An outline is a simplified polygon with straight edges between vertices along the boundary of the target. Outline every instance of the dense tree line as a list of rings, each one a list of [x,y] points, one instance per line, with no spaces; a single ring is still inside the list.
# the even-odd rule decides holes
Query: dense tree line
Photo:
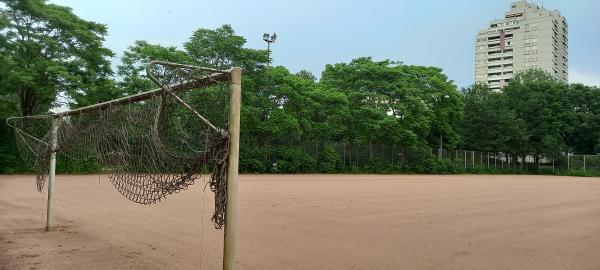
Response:
[[[465,148],[487,151],[502,151],[513,155],[554,156],[562,153],[593,154],[600,152],[600,89],[579,84],[568,84],[555,80],[550,74],[538,69],[532,69],[516,74],[509,84],[498,93],[492,92],[484,85],[475,85],[463,90],[465,106],[465,114],[460,128],[461,132],[462,144]]]
[[[566,84],[539,70],[530,70],[519,74],[499,93],[492,92],[483,84],[459,90],[440,68],[411,65],[389,60],[376,61],[368,57],[357,58],[349,62],[327,65],[319,78],[305,70],[294,74],[283,66],[269,67],[268,51],[245,47],[246,39],[236,34],[231,26],[225,25],[216,29],[197,29],[181,47],[154,44],[141,40],[134,43],[124,52],[115,74],[109,65],[113,52],[103,46],[106,26],[78,18],[69,8],[47,3],[43,0],[3,1],[0,12],[0,118],[44,113],[65,103],[74,108],[129,95],[156,87],[145,76],[145,64],[154,59],[226,69],[239,65],[244,70],[242,119],[241,169],[246,172],[273,172],[275,162],[277,172],[346,172],[345,153],[361,148],[368,149],[369,160],[376,160],[376,145],[393,145],[421,153],[413,165],[429,172],[436,166],[446,166],[429,151],[442,145],[447,149],[461,148],[485,151],[501,151],[513,156],[548,156],[566,152],[592,154],[598,152],[600,135],[600,89],[579,84]],[[224,121],[223,89],[207,88],[195,94],[195,106],[212,119]],[[3,143],[0,149],[0,172],[25,171],[18,160],[11,132],[1,120],[0,131]],[[63,171],[85,171],[86,164],[62,166]],[[411,168],[392,168],[397,171]],[[351,171],[364,171],[362,167]]]

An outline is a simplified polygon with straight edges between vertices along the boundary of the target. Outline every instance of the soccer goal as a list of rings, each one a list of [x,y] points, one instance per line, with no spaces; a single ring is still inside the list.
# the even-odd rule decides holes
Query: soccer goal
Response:
[[[13,128],[21,156],[35,170],[37,189],[41,192],[47,182],[48,192],[46,230],[53,230],[53,206],[55,182],[56,160],[93,165],[104,171],[118,192],[131,201],[142,204],[151,204],[187,188],[204,174],[210,174],[209,186],[215,194],[215,208],[211,219],[217,229],[224,229],[223,269],[234,269],[235,258],[236,202],[239,155],[239,136],[241,93],[241,69],[219,70],[161,61],[152,61],[146,67],[147,77],[157,85],[157,89],[68,111],[45,115],[14,117],[7,119],[7,124]]]

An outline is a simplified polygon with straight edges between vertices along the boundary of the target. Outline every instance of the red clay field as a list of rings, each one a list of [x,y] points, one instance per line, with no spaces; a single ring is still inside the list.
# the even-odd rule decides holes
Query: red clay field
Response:
[[[416,175],[241,175],[239,183],[238,241],[237,269],[545,269],[600,269],[600,178],[590,178],[546,176]],[[214,229],[210,221],[213,201],[209,190],[204,191],[200,183],[155,205],[145,206],[128,201],[115,190],[105,176],[58,176],[57,177],[55,209],[57,230],[45,233],[45,195],[35,191],[34,176],[0,176],[0,269],[217,269],[221,267],[222,232]]]

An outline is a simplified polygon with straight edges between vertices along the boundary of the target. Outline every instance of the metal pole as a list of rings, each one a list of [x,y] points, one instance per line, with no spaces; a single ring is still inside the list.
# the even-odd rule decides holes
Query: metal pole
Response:
[[[475,151],[472,151],[472,166],[474,169],[475,165],[474,167],[475,161],[474,162],[475,157]]]
[[[164,90],[162,88],[158,88],[152,90],[133,95],[91,105],[72,110],[54,114],[55,117],[63,117],[87,112],[92,110],[101,109],[115,105],[132,103],[144,100],[156,95],[160,95]],[[205,86],[208,86],[224,82],[229,79],[231,71],[224,70],[226,71],[220,71],[197,80],[184,82],[180,84],[168,85],[172,92],[184,91]]]
[[[567,160],[568,170],[570,170],[570,155],[571,154],[567,153]]]
[[[586,169],[586,155],[583,155],[583,170],[585,173]]]
[[[230,107],[229,122],[230,144],[227,173],[227,199],[225,219],[224,240],[223,265],[223,270],[232,270],[235,268],[236,246],[237,196],[237,186],[239,155],[240,125],[241,89],[241,68],[235,68],[231,71],[230,86]]]
[[[483,168],[483,152],[480,152],[480,168]]]
[[[443,156],[443,135],[441,134],[443,134],[440,130],[440,138],[439,155],[439,159],[442,160]]]
[[[54,228],[53,212],[54,204],[55,180],[56,159],[57,139],[58,128],[60,119],[55,117],[52,122],[51,133],[51,152],[49,170],[48,192],[47,205],[47,210],[46,231],[52,231]]]
[[[458,158],[458,150],[454,150],[454,164],[455,164],[459,161],[460,161]],[[455,166],[458,167],[458,164]]]
[[[464,150],[464,167],[466,170],[466,163],[467,165],[466,158],[466,150]]]
[[[270,46],[271,42],[267,42],[268,44],[268,60],[267,64],[268,66],[266,67],[269,67],[270,63],[271,59],[270,61],[270,51],[271,53],[270,48]]]

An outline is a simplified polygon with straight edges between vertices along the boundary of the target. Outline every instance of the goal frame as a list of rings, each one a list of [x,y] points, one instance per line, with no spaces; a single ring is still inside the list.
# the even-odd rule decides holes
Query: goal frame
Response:
[[[211,74],[203,77],[168,86],[169,90],[173,93],[188,91],[194,89],[214,85],[229,81],[229,106],[228,129],[230,140],[227,167],[226,190],[227,195],[225,216],[224,233],[223,264],[223,270],[231,270],[235,269],[236,245],[237,199],[237,189],[239,161],[240,121],[241,96],[242,68],[236,67],[226,70],[219,70],[162,61],[151,61],[147,65],[163,64],[183,68],[199,69],[203,71],[212,72]],[[54,217],[54,206],[56,171],[56,163],[57,135],[60,122],[60,118],[76,115],[90,111],[106,108],[115,105],[133,103],[149,99],[157,95],[161,95],[165,90],[159,87],[155,89],[124,97],[75,109],[46,115],[35,116],[13,117],[8,118],[7,122],[12,119],[38,117],[47,117],[52,118],[51,135],[51,154],[49,162],[46,222],[45,231],[51,231],[55,229]]]

